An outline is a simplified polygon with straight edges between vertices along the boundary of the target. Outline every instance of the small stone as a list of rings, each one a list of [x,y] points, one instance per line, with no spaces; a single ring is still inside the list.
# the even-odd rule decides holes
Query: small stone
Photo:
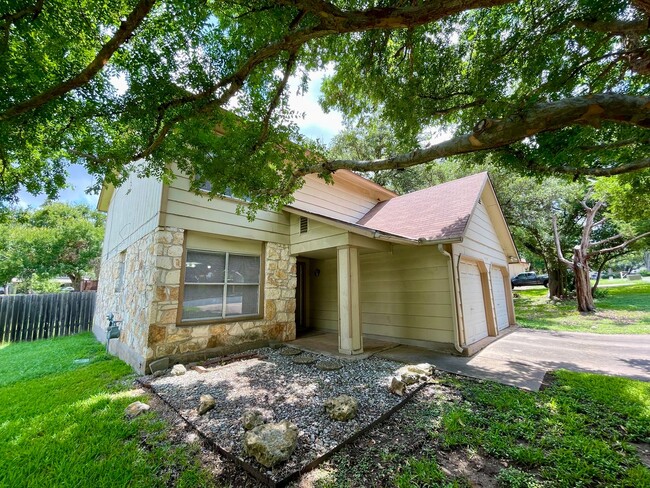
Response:
[[[421,363],[416,365],[409,365],[406,367],[409,372],[419,375],[430,376],[432,375],[436,367],[428,363]]]
[[[89,358],[85,358],[81,359],[76,359],[72,362],[75,364],[87,364],[91,361],[90,360]]]
[[[147,411],[151,408],[149,405],[139,401],[135,401],[126,407],[125,412],[125,416],[132,419],[138,416],[142,413]]]
[[[265,422],[263,415],[260,411],[256,410],[249,410],[244,413],[241,419],[242,425],[245,430],[251,430],[260,425],[263,425]]]
[[[158,378],[164,376],[166,372],[166,370],[158,370],[154,372],[153,375],[154,378]]]
[[[390,392],[399,396],[403,396],[405,391],[406,385],[406,384],[396,377],[393,377],[389,386],[389,390]]]
[[[294,356],[298,355],[302,353],[302,350],[291,347],[284,347],[280,352],[281,355],[286,356]]]
[[[323,371],[334,371],[338,370],[342,368],[342,364],[338,362],[334,361],[331,361],[326,360],[322,361],[319,361],[315,366],[319,369]]]
[[[293,359],[294,364],[304,364],[304,365],[308,364],[312,364],[316,362],[316,358],[312,356],[298,356]]]
[[[258,426],[244,434],[243,444],[246,454],[255,458],[261,464],[269,468],[289,458],[296,448],[298,435],[298,430],[297,426],[284,419],[282,422],[262,425]]]
[[[216,404],[216,400],[210,394],[200,395],[200,404],[197,410],[199,415],[203,415],[214,408],[215,408]]]
[[[353,397],[346,395],[342,395],[337,397],[331,398],[325,401],[324,406],[325,410],[331,419],[341,421],[346,421],[356,417],[358,410],[358,401]]]
[[[208,369],[202,366],[198,365],[197,366],[193,366],[192,369],[193,370],[199,373],[204,374],[208,372]]]
[[[184,365],[180,364],[175,364],[177,365],[174,365],[170,373],[174,376],[180,376],[185,374],[187,370],[186,369]]]
[[[151,373],[154,374],[158,371],[164,371],[168,369],[169,367],[169,359],[170,358],[166,357],[151,362],[149,366]]]

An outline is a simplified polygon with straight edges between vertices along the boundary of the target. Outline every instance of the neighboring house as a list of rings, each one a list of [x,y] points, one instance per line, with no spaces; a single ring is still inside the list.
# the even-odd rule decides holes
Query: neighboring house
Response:
[[[269,340],[288,341],[310,330],[338,331],[340,352],[351,355],[363,352],[363,336],[471,354],[515,322],[507,265],[518,261],[517,252],[486,172],[401,196],[351,172],[340,169],[333,176],[333,186],[313,175],[307,176],[292,205],[279,212],[260,211],[252,223],[235,211],[240,201],[228,198],[212,200],[189,191],[189,179],[181,175],[168,186],[154,179],[131,178],[119,188],[103,188],[97,208],[108,213],[93,332],[101,340],[106,340],[107,313],[122,321],[122,334],[109,347],[141,373],[151,361],[168,356],[172,362],[193,360],[266,344]]]
[[[509,263],[508,268],[509,268],[510,278],[514,277],[521,273],[527,272],[530,268],[530,264],[525,259],[521,259],[519,262]]]

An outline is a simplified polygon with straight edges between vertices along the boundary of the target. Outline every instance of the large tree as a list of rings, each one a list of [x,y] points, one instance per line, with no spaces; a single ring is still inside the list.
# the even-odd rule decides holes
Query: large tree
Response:
[[[22,0],[0,4],[0,199],[14,198],[20,186],[54,195],[65,183],[67,164],[81,163],[98,178],[118,183],[130,172],[169,177],[172,162],[199,181],[210,180],[215,195],[230,187],[235,194],[251,196],[252,207],[285,203],[306,172],[327,173],[343,168],[365,171],[404,168],[454,155],[492,151],[500,164],[530,172],[594,175],[622,174],[649,167],[648,145],[650,120],[648,0],[422,0],[418,2],[334,0],[101,0]],[[411,151],[368,160],[327,160],[320,148],[301,138],[287,102],[287,84],[291,75],[309,76],[309,71],[329,65],[334,71],[324,85],[324,105],[341,110],[348,118],[381,117]],[[423,146],[417,137],[434,125],[455,134],[446,141]]]
[[[0,224],[0,283],[4,284],[17,277],[27,281],[36,276],[43,278],[52,278],[58,276],[68,276],[76,290],[80,290],[80,285],[84,275],[93,272],[98,268],[104,232],[104,215],[82,205],[70,205],[62,203],[47,203],[37,210],[17,210],[7,217],[6,221]]]

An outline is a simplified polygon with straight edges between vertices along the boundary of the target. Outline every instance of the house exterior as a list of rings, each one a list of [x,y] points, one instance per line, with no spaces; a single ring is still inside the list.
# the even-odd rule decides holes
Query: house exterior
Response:
[[[332,185],[313,175],[307,176],[293,203],[278,212],[260,211],[252,222],[235,210],[243,202],[228,198],[210,200],[189,190],[191,181],[181,174],[169,186],[155,179],[132,177],[119,188],[105,187],[101,194],[97,208],[108,213],[93,330],[100,340],[106,340],[109,312],[122,321],[120,339],[110,341],[110,349],[141,373],[154,359],[169,358],[173,364],[265,345],[270,341],[289,341],[310,329],[338,332],[340,353],[352,355],[362,353],[364,336],[470,355],[516,322],[507,266],[519,258],[486,172],[401,196],[347,170],[334,173]]]

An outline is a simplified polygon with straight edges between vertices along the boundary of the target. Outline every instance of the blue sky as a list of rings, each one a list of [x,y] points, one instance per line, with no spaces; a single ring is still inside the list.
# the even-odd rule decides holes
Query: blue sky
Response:
[[[290,105],[292,109],[305,115],[296,121],[304,135],[313,139],[317,139],[326,144],[330,142],[333,136],[340,132],[343,126],[341,113],[336,112],[324,113],[318,103],[318,99],[320,95],[320,90],[326,71],[320,71],[311,75],[311,79],[306,94],[297,95],[299,83],[298,79],[291,80],[288,88],[290,95]],[[92,207],[96,206],[98,195],[86,193],[86,189],[93,184],[93,179],[82,166],[74,165],[69,168],[68,188],[62,191],[59,196],[59,200],[71,203],[85,203]],[[36,207],[42,204],[46,199],[45,195],[32,195],[22,190],[19,194],[19,205]]]

